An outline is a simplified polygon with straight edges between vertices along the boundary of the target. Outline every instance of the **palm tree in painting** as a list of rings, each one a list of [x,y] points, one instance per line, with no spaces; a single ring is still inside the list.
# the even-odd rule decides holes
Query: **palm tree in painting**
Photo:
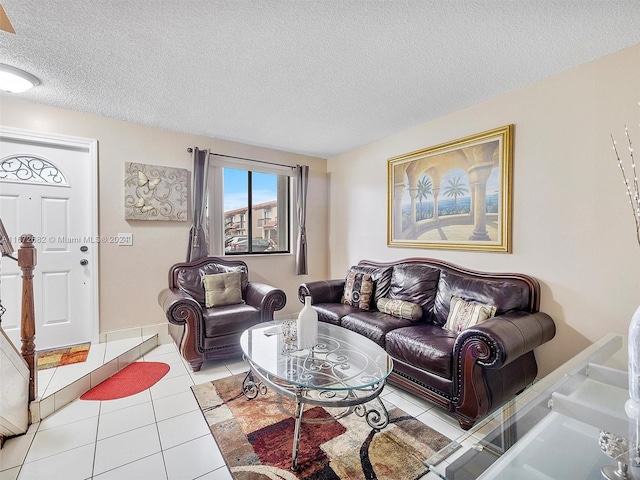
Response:
[[[428,196],[432,194],[432,183],[429,177],[423,175],[420,179],[417,184],[417,192],[419,203],[420,219],[424,218],[422,207],[422,198],[427,199]]]
[[[454,201],[453,212],[456,213],[457,209],[457,197],[469,192],[467,188],[464,184],[461,184],[461,177],[457,176],[448,180],[448,184],[443,192],[446,197],[453,197]]]

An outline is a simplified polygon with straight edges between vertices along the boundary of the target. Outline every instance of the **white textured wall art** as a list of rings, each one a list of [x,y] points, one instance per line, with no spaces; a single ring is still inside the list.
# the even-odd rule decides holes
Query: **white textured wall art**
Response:
[[[188,221],[188,188],[189,170],[137,163],[125,162],[125,220],[149,220]]]

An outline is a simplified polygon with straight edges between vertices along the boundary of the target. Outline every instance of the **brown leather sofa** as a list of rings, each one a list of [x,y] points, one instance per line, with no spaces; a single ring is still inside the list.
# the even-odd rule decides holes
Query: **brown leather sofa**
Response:
[[[168,278],[168,287],[159,294],[158,301],[169,321],[169,331],[184,359],[188,361],[194,371],[199,371],[205,360],[234,357],[241,354],[239,339],[244,330],[258,323],[273,320],[274,312],[283,308],[286,303],[286,296],[283,291],[272,286],[248,280],[248,267],[244,262],[213,257],[208,257],[189,263],[179,263],[171,267]],[[241,272],[242,303],[205,308],[205,291],[201,276],[229,272]]]
[[[468,429],[477,421],[506,402],[533,382],[537,374],[537,365],[533,350],[555,336],[555,324],[547,314],[539,312],[539,283],[533,278],[523,274],[478,272],[431,258],[410,258],[388,263],[363,260],[351,269],[372,275],[374,288],[370,311],[341,303],[346,279],[310,282],[300,285],[298,294],[301,302],[309,295],[320,320],[342,326],[366,336],[383,347],[394,360],[394,368],[388,382],[418,395],[453,413],[463,429]],[[495,316],[457,333],[444,329],[452,296],[495,306]],[[422,306],[422,317],[413,321],[383,313],[376,308],[377,299],[385,297],[414,303]]]

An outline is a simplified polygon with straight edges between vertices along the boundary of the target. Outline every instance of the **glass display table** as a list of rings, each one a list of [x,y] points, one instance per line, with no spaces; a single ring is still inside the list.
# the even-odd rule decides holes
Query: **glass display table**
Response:
[[[379,396],[393,367],[392,359],[379,345],[359,334],[335,325],[319,322],[317,343],[312,349],[298,349],[295,344],[286,342],[281,323],[266,321],[243,332],[240,342],[244,357],[250,365],[250,369],[243,383],[243,394],[251,400],[269,388],[285,396],[296,398],[295,425],[292,454],[292,469],[296,470],[301,423],[305,404],[344,409],[341,416],[352,413],[365,418],[372,428],[383,429],[389,422],[388,413]]]
[[[609,334],[533,385],[424,462],[434,473],[447,480],[496,479],[512,480],[573,479],[632,478],[624,471],[626,460],[626,440],[629,436],[629,420],[624,411],[624,404],[628,398],[627,351],[627,336]]]

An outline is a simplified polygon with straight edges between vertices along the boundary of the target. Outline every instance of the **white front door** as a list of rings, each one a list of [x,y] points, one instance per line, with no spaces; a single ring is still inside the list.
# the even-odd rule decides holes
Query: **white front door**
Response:
[[[97,287],[97,266],[99,241],[97,234],[97,142],[92,140],[0,128],[0,216],[16,252],[20,246],[19,237],[23,234],[34,234],[37,253],[37,264],[34,270],[34,292],[36,335],[35,341],[36,351],[97,340],[98,330]],[[0,299],[6,311],[2,318],[2,327],[17,348],[21,348],[20,329],[22,284],[21,271],[15,261],[6,257],[2,259],[0,279]]]

